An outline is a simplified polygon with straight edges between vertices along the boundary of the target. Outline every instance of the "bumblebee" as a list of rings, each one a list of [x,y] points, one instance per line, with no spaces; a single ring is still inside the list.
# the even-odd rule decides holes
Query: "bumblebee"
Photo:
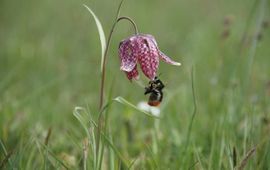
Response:
[[[144,95],[146,95],[150,93],[149,99],[148,100],[148,104],[151,106],[157,106],[161,103],[163,98],[163,94],[162,90],[165,86],[161,80],[157,77],[155,77],[154,80],[150,80],[148,85],[149,86],[145,87],[145,90]]]

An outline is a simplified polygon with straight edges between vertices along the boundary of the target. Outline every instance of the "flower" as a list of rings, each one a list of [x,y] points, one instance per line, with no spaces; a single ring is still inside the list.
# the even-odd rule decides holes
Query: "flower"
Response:
[[[145,75],[147,77],[151,80],[153,80],[156,76],[159,63],[159,58],[160,58],[167,63],[173,65],[180,66],[181,64],[177,62],[174,61],[167,56],[159,50],[157,43],[155,39],[152,35],[146,34],[138,34],[130,37],[126,39],[121,41],[119,45],[119,55],[121,62],[120,70],[125,71],[129,80],[135,79],[139,79],[139,76],[137,68],[137,62],[140,64],[142,71]]]

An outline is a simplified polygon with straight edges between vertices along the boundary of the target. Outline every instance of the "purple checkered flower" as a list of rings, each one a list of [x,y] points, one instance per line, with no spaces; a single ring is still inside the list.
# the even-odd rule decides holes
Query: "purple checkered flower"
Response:
[[[180,66],[181,64],[172,60],[167,56],[160,51],[158,47],[155,39],[152,35],[146,34],[137,34],[139,35],[134,35],[120,42],[119,49],[119,54],[121,62],[120,70],[125,71],[129,80],[140,78],[139,77],[139,76],[137,68],[137,63],[139,63],[143,72],[147,78],[148,77],[151,80],[153,80],[157,73],[157,71],[159,64],[159,58],[160,58],[168,64]]]

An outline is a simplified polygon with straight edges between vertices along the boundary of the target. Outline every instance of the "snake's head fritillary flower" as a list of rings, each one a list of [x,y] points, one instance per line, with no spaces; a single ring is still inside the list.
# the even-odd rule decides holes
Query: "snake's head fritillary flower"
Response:
[[[180,66],[181,64],[177,62],[174,61],[167,56],[159,50],[157,43],[155,39],[152,35],[146,34],[137,34],[139,35],[134,35],[120,42],[119,49],[119,54],[121,62],[120,70],[125,71],[129,80],[130,80],[139,78],[139,76],[137,68],[137,63],[139,63],[143,73],[151,80],[155,78],[159,64],[159,59],[161,59],[167,63],[173,65]]]

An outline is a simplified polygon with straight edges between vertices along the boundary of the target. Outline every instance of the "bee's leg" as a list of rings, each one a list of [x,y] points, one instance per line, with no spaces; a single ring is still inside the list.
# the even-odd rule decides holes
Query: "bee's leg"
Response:
[[[158,89],[162,90],[165,86],[161,80],[157,80],[157,84],[159,84],[158,87]]]
[[[161,102],[163,98],[163,93],[164,92],[160,91],[160,97],[159,101]]]
[[[160,87],[162,90],[165,86],[162,82],[161,80],[160,82]]]
[[[145,90],[144,95],[147,95],[145,94],[151,93],[152,90],[150,89],[152,88],[146,87],[145,86]]]

